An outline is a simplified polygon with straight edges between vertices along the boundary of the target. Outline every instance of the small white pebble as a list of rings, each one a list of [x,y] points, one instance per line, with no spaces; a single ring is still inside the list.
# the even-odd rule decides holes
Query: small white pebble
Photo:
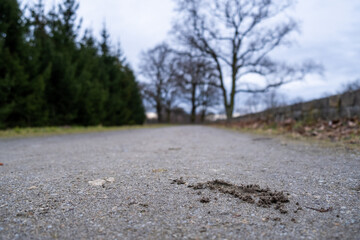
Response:
[[[102,186],[107,182],[105,180],[101,179],[95,179],[97,180],[89,181],[88,182],[89,184],[93,186]]]

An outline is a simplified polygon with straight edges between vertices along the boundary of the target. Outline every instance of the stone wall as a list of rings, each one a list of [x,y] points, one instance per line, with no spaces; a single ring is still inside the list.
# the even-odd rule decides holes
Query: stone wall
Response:
[[[278,108],[271,109],[258,113],[250,114],[233,119],[233,121],[252,120],[275,121],[284,121],[288,119],[291,119],[299,121],[311,121],[320,119],[325,120],[331,120],[355,118],[360,118],[360,90],[352,92],[348,92],[340,95],[336,95],[311,101]]]

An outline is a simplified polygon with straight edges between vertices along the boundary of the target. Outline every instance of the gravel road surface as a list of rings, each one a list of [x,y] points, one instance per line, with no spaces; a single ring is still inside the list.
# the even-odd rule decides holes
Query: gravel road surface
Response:
[[[129,130],[111,132],[17,139],[0,139],[0,170],[0,239],[220,239],[360,239],[360,153],[352,150],[328,148],[302,142],[293,142],[278,138],[264,137],[201,126],[175,127]]]

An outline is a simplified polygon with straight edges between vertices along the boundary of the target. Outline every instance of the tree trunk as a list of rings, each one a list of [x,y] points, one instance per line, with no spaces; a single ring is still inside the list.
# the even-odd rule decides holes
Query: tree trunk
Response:
[[[236,85],[237,73],[238,71],[236,65],[237,67],[237,60],[235,52],[237,51],[234,51],[232,69],[232,84],[231,89],[229,102],[226,108],[227,121],[229,122],[232,120],[234,108],[235,99],[236,91]],[[235,49],[235,46],[234,47]]]
[[[204,123],[205,121],[206,113],[206,109],[203,109],[201,112],[201,120],[200,118],[201,123]]]
[[[225,108],[227,121],[230,122],[231,118],[232,120],[233,110],[233,106],[229,105],[226,105]]]
[[[170,123],[170,122],[171,118],[170,120],[171,116],[171,110],[170,109],[166,109],[166,122],[169,123]]]
[[[195,123],[196,119],[196,107],[194,103],[192,106],[190,119],[191,123]]]
[[[160,103],[157,103],[156,106],[157,115],[158,123],[161,123],[163,121],[162,118],[162,108]]]
[[[191,123],[195,123],[196,119],[196,107],[197,109],[196,102],[196,84],[193,83],[192,85],[191,100],[192,107],[191,111],[191,115],[190,119]]]
[[[232,118],[233,113],[234,101],[233,99],[229,101],[231,102],[229,104],[228,102],[226,90],[223,86],[222,88],[223,96],[224,105],[226,116],[227,121],[230,121]]]

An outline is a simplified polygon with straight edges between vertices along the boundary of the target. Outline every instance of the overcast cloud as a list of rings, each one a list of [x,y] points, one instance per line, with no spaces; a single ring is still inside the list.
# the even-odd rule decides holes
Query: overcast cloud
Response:
[[[286,61],[295,62],[310,58],[322,64],[325,68],[324,77],[310,76],[305,81],[290,84],[282,87],[281,91],[287,94],[290,98],[301,97],[305,99],[319,98],[325,93],[335,93],[346,82],[352,81],[360,77],[360,0],[301,0],[288,14],[300,21],[301,33],[294,36],[295,44],[289,49],[279,49],[273,56]],[[167,39],[171,24],[172,18],[175,14],[173,10],[175,6],[173,0],[80,0],[79,16],[83,17],[83,28],[92,28],[95,35],[98,37],[104,21],[110,33],[112,44],[116,45],[119,40],[124,53],[131,66],[136,70],[139,63],[140,53]],[[48,8],[59,0],[44,0]]]

